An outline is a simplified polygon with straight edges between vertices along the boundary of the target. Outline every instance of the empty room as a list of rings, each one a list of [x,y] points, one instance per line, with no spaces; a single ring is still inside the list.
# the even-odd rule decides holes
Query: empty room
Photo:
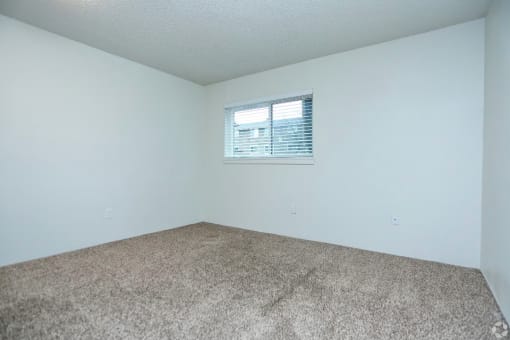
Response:
[[[59,0],[0,0],[0,339],[509,339],[510,291],[510,0]]]

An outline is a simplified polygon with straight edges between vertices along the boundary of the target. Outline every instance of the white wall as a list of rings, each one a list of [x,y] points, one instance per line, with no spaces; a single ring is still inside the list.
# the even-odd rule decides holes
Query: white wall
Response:
[[[208,221],[258,230],[472,267],[479,267],[480,252],[482,139],[484,64],[484,19],[365,48],[313,60],[208,86],[208,168],[210,181],[206,217]],[[314,89],[315,165],[241,165],[223,164],[223,106],[229,103],[294,92],[307,89]],[[401,217],[401,226],[395,227],[389,222],[392,215]],[[289,214],[292,203],[297,206],[297,215]]]
[[[483,206],[481,267],[489,283],[500,306],[507,318],[510,318],[510,153],[510,7],[510,1],[497,0],[493,2],[486,19],[485,105],[484,157]]]
[[[203,87],[194,84],[4,17],[0,15],[0,265],[21,261],[204,220],[200,198],[202,160],[199,127],[205,96]],[[106,207],[113,207],[113,220],[104,219],[103,212]]]
[[[30,259],[203,220],[344,245],[474,267],[478,267],[480,247],[484,31],[483,20],[289,66],[209,86],[205,88],[1,16],[0,20],[0,265]],[[223,105],[234,102],[305,90],[314,89],[315,165],[223,165]],[[104,219],[103,212],[106,207],[113,207],[113,219]],[[390,225],[392,214],[402,218],[399,228]],[[290,215],[290,207],[296,204],[297,215]]]

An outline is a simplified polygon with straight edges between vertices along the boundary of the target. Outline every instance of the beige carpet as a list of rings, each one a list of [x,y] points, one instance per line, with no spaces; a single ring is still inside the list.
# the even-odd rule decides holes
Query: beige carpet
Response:
[[[475,270],[249,231],[203,223],[103,245],[47,258],[0,268],[0,339],[60,338],[65,339],[297,339],[495,339],[490,329],[502,316],[480,272]]]

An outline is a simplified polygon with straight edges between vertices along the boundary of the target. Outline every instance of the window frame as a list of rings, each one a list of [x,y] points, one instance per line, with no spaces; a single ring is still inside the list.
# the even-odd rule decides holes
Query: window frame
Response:
[[[232,103],[224,106],[224,131],[223,152],[224,156],[223,161],[224,164],[272,164],[295,165],[311,165],[315,164],[315,135],[314,131],[315,127],[315,97],[312,89],[300,92],[262,98],[241,102]],[[269,117],[272,130],[273,120],[272,105],[282,102],[292,101],[293,98],[311,96],[312,98],[311,104],[312,112],[311,123],[312,127],[311,142],[311,154],[308,156],[293,156],[293,155],[277,157],[242,157],[226,156],[226,151],[227,139],[233,137],[233,122],[234,116],[231,110],[243,106],[255,106],[270,103]],[[271,149],[274,146],[273,141],[271,141]]]

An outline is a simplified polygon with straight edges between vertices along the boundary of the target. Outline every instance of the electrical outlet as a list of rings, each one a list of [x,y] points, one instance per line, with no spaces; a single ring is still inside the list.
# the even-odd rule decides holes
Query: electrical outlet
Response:
[[[397,226],[400,225],[400,218],[396,216],[392,216],[391,219],[391,223],[393,226]]]
[[[297,213],[296,209],[296,205],[295,203],[291,203],[290,212],[291,215],[296,215]]]
[[[113,209],[111,208],[105,208],[104,213],[104,218],[107,219],[112,219],[113,217]]]

